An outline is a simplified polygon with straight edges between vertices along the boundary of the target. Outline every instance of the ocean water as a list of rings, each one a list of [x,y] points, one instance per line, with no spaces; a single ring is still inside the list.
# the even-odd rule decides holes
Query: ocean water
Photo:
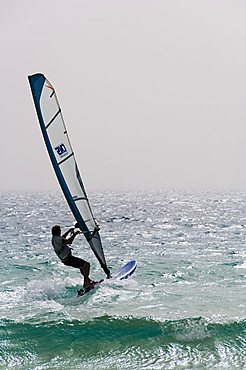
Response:
[[[64,231],[72,224],[73,219],[62,195],[58,191],[54,193],[14,192],[0,193],[0,271],[0,369],[125,369],[246,369],[246,192],[99,192],[90,194],[92,208],[100,224],[105,254],[110,268],[114,271],[130,259],[138,260],[138,269],[129,280],[103,284],[97,290],[77,299],[76,294],[82,283],[80,273],[75,269],[62,265],[52,251],[50,229],[53,224],[60,223]],[[74,240],[74,254],[91,262],[91,278],[96,279],[104,277],[97,261],[81,235]]]

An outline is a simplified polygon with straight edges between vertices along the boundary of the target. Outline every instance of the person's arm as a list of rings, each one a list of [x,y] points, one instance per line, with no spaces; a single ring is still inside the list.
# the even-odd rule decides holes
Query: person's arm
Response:
[[[73,232],[73,233],[69,238],[65,239],[67,238],[64,238],[65,233],[63,236],[63,239],[66,244],[71,245],[76,235],[77,235],[81,232],[79,231],[75,231],[77,232]],[[75,229],[71,229],[70,231],[74,230]],[[67,232],[66,236],[68,234]]]
[[[66,238],[66,237],[70,232],[74,230],[74,228],[70,228],[69,230],[62,235],[62,238]]]

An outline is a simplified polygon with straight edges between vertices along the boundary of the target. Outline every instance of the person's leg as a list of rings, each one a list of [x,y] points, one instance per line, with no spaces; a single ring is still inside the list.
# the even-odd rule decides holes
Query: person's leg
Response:
[[[90,268],[90,264],[82,259],[71,255],[66,261],[63,261],[64,264],[68,266],[71,266],[75,268],[79,268],[81,273],[82,274],[84,278],[83,287],[86,288],[93,288],[95,282],[92,281],[89,277]]]
[[[89,279],[90,265],[87,261],[84,261],[83,265],[80,269],[82,276],[83,274],[84,280],[84,285],[83,283],[84,288],[93,288],[93,284],[90,278]]]

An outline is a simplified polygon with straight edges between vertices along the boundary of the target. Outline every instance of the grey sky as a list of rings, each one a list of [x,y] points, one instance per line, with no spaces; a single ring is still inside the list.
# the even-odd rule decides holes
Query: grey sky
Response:
[[[27,79],[27,75],[41,72],[49,79],[56,89],[70,137],[87,190],[104,189],[147,189],[246,188],[246,139],[245,120],[246,78],[245,70],[246,62],[246,2],[242,0],[120,0],[41,0],[0,0],[1,102],[1,160],[0,164],[1,180],[0,189],[10,190],[19,189],[59,189],[48,158],[34,108]]]

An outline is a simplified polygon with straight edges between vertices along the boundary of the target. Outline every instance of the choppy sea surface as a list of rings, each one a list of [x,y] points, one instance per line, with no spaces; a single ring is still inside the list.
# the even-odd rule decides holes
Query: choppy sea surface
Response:
[[[0,280],[0,369],[125,369],[246,369],[246,192],[99,192],[90,194],[92,208],[101,226],[101,236],[108,265],[114,271],[131,259],[137,259],[138,267],[134,275],[126,281],[103,284],[96,290],[79,299],[75,297],[82,281],[79,271],[61,264],[52,250],[50,228],[55,224],[60,224],[65,232],[74,221],[63,197],[59,192],[54,193],[14,192],[1,192],[0,197]],[[74,254],[91,262],[91,277],[96,280],[105,276],[82,234],[74,240]]]

